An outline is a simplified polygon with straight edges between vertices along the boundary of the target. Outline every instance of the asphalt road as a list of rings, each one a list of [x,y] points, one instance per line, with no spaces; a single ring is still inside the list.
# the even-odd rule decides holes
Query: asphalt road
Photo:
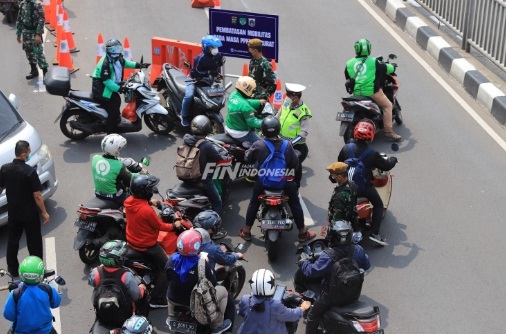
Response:
[[[397,155],[400,162],[394,170],[394,188],[390,207],[381,229],[390,246],[378,249],[366,240],[363,245],[371,259],[372,269],[366,278],[362,299],[380,306],[382,326],[389,333],[452,333],[499,332],[506,296],[501,279],[506,275],[506,266],[501,265],[505,231],[504,180],[502,173],[506,168],[506,154],[501,148],[409,53],[356,1],[312,1],[222,0],[222,8],[280,15],[280,57],[278,73],[283,82],[296,82],[307,86],[303,99],[313,111],[312,127],[308,142],[310,153],[305,165],[301,194],[318,230],[326,221],[326,211],[332,188],[324,168],[334,161],[343,143],[338,134],[339,125],[334,119],[341,96],[345,96],[343,73],[345,61],[353,56],[353,42],[365,36],[373,43],[373,55],[394,53],[398,55],[400,89],[399,93],[405,124],[394,129],[405,138]],[[101,137],[92,137],[80,142],[69,142],[53,122],[60,110],[64,100],[39,91],[35,80],[27,82],[24,77],[29,69],[23,52],[15,39],[14,28],[3,19],[0,28],[1,41],[0,62],[3,66],[0,79],[0,90],[18,95],[22,116],[37,129],[53,154],[60,186],[56,194],[46,203],[52,218],[51,224],[43,227],[44,237],[54,237],[56,242],[57,270],[67,281],[60,310],[63,333],[85,333],[92,324],[94,317],[90,299],[92,290],[85,282],[91,268],[83,265],[71,247],[76,230],[73,225],[76,207],[93,194],[89,157],[100,150]],[[157,36],[197,42],[209,31],[205,11],[190,8],[188,1],[144,1],[120,0],[75,2],[70,0],[66,4],[77,44],[81,51],[73,56],[74,65],[81,69],[73,75],[72,88],[89,90],[91,86],[89,75],[94,67],[97,34],[102,33],[105,39],[129,37],[134,58],[150,60],[150,37]],[[138,158],[148,155],[153,159],[149,172],[161,178],[160,189],[165,190],[177,183],[173,169],[176,147],[181,144],[181,134],[165,137],[153,135],[147,128],[138,133],[126,135],[128,142],[123,155]],[[258,268],[270,268],[276,275],[278,282],[289,285],[295,268],[296,231],[285,235],[279,262],[268,263],[263,241],[259,239],[259,228],[254,228],[254,241],[246,244],[247,268],[248,275]],[[224,215],[224,224],[233,243],[241,242],[237,232],[243,224],[251,189],[246,183],[236,182],[233,186],[233,195]],[[424,53],[380,13],[408,45],[453,87],[472,108],[505,139],[506,132]],[[160,334],[166,332],[166,310],[156,310],[150,316]],[[227,59],[227,73],[239,74],[244,60]],[[380,151],[388,151],[389,143],[379,134],[372,147]],[[51,60],[55,54],[55,49],[46,41],[46,57]],[[5,247],[0,247],[0,267],[5,265]],[[2,229],[0,240],[1,245],[6,245],[6,230]],[[19,258],[28,254],[23,240]],[[6,329],[8,324],[3,318],[0,325]],[[245,286],[243,293],[251,291]]]

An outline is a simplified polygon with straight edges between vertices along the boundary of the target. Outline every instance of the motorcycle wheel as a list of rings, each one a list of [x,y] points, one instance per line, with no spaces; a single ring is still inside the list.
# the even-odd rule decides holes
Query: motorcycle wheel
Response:
[[[82,262],[86,264],[90,264],[94,263],[97,259],[98,258],[100,249],[94,249],[85,244],[85,245],[80,248],[79,251],[79,256]]]
[[[241,265],[234,274],[234,277],[230,278],[229,292],[234,300],[238,297],[244,285],[246,277],[246,273],[244,268]]]
[[[356,124],[353,123],[349,124],[343,136],[343,137],[345,144],[351,139],[353,139],[353,133],[355,125]]]
[[[144,117],[144,121],[147,127],[152,131],[157,134],[163,135],[167,135],[173,130],[174,126],[170,119],[168,115],[154,114],[146,114]]]
[[[267,245],[268,257],[271,262],[275,262],[277,260],[278,254],[278,241],[273,242],[266,237],[267,239]]]
[[[401,110],[396,100],[395,103],[393,107],[393,111],[394,119],[396,123],[396,124],[401,125],[403,124],[403,119]]]
[[[220,122],[215,119],[211,119],[212,134],[216,134],[225,133],[224,127],[223,123]]]
[[[60,128],[62,133],[67,137],[72,140],[82,140],[89,136],[89,134],[73,128],[70,124],[70,121],[76,121],[85,124],[93,123],[94,121],[93,117],[88,113],[77,108],[73,108],[65,112],[60,120]]]

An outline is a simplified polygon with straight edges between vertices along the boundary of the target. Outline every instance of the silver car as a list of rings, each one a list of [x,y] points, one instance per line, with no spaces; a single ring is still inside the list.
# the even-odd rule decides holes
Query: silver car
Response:
[[[31,166],[35,166],[42,185],[42,194],[45,201],[54,194],[58,186],[58,182],[55,173],[54,161],[48,147],[42,143],[41,139],[38,133],[29,123],[25,121],[17,111],[18,103],[16,96],[11,94],[8,100],[0,90],[0,165],[11,162],[15,157],[14,151],[16,142],[20,140],[25,140],[29,142],[32,152],[30,159],[26,162]],[[0,195],[0,226],[6,224],[8,220],[7,205],[5,190]]]

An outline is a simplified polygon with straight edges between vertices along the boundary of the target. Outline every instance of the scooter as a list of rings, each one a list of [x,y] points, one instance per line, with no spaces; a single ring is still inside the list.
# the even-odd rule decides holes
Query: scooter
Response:
[[[361,120],[365,118],[372,120],[377,131],[383,128],[383,114],[376,102],[369,97],[361,96],[353,96],[343,98],[341,103],[343,107],[343,111],[337,112],[336,121],[341,121],[339,135],[343,137],[345,143],[352,139],[355,125]],[[385,81],[382,86],[383,91],[392,104],[392,116],[394,121],[399,125],[403,124],[403,119],[400,105],[397,98],[397,94],[399,87],[395,73],[385,75]],[[386,63],[390,63],[390,60],[398,59],[396,55],[390,54]],[[382,60],[384,57],[377,57]]]
[[[230,266],[223,266],[217,264],[215,270],[216,279],[218,284],[224,286],[232,297],[233,300],[237,299],[244,285],[246,277],[246,272],[240,260],[238,260],[234,265]],[[220,243],[220,246],[225,253],[233,253],[242,250],[244,244],[240,244],[234,248],[230,244],[224,243]],[[243,259],[244,262],[248,260]]]
[[[66,102],[54,123],[60,120],[60,129],[65,136],[72,140],[82,140],[91,135],[107,132],[106,121],[108,115],[100,101],[94,99],[93,95],[88,91],[70,91],[70,77],[68,69],[61,67],[53,67],[46,75],[45,81],[46,89],[51,95],[63,96]],[[125,98],[126,106],[122,112],[121,121],[115,130],[116,133],[122,133],[139,132],[142,128],[142,118],[151,131],[157,134],[166,135],[172,130],[173,126],[169,118],[167,110],[161,106],[156,92],[151,89],[151,85],[148,78],[141,69],[128,79],[125,84],[126,89]]]
[[[2,12],[6,17],[7,23],[12,23],[16,21],[19,9],[19,0],[1,0],[0,3],[0,12]]]
[[[188,82],[194,82],[196,87],[193,103],[189,117],[191,119],[198,115],[205,115],[210,119],[212,126],[212,133],[224,133],[223,117],[219,111],[226,105],[228,98],[226,91],[232,84],[231,82],[223,88],[220,85],[221,81],[217,77],[211,76],[199,79],[189,79],[180,69],[169,63],[165,63],[162,67],[162,71],[160,77],[156,78],[154,84],[162,98],[161,105],[167,109],[171,123],[179,128],[183,128],[181,124],[181,116],[182,102],[185,95],[186,86]],[[184,63],[187,68],[191,68],[189,62]],[[225,62],[225,58],[223,58],[223,63]]]

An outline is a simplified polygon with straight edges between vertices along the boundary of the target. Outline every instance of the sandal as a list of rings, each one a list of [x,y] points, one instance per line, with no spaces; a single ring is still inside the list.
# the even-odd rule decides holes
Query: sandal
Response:
[[[246,232],[243,227],[242,229],[241,229],[239,234],[241,238],[242,238],[246,241],[251,241],[252,239],[252,234],[250,232]]]
[[[298,235],[298,241],[300,242],[304,242],[309,240],[315,237],[316,235],[316,233],[308,230],[305,230],[305,232]]]
[[[228,234],[228,232],[224,229],[222,229],[212,235],[211,238],[212,240],[216,240],[221,239],[227,236]]]

